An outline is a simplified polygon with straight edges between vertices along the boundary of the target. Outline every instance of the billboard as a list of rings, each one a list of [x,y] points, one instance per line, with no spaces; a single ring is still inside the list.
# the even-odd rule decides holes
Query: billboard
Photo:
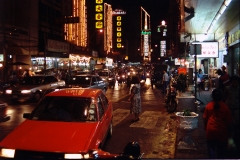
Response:
[[[196,56],[199,58],[201,57],[204,58],[218,58],[219,56],[219,49],[218,42],[194,42],[191,44],[201,44],[202,48],[201,46],[201,54]]]

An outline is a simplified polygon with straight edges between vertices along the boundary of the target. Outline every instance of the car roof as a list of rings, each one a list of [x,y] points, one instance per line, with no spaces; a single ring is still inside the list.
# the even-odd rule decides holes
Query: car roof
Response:
[[[100,75],[92,74],[78,74],[80,75],[77,74],[75,75],[70,77],[80,77],[89,76],[87,77],[94,76],[98,76]]]
[[[66,96],[73,97],[85,97],[85,98],[87,97],[92,98],[90,97],[95,97],[99,94],[103,92],[102,91],[101,89],[85,88],[63,88],[65,89],[61,89],[57,91],[52,92],[47,94],[46,96],[64,96],[68,97]]]

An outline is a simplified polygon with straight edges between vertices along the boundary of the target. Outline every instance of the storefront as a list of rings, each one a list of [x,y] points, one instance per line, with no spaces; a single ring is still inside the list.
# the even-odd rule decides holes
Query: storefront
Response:
[[[239,68],[240,70],[239,64],[240,58],[239,60],[240,50],[240,24],[239,24],[231,30],[228,34],[228,39],[227,43],[228,49],[227,47],[228,52],[226,56],[225,57],[225,61],[227,64],[228,73],[232,76],[233,75],[240,75],[240,73]]]

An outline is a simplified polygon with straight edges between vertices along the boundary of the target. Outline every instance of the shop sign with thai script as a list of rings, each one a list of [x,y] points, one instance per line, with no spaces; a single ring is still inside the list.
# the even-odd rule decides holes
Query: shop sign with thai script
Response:
[[[100,29],[104,28],[103,27],[103,18],[104,20],[103,15],[104,13],[103,0],[96,0],[95,5],[95,28]]]

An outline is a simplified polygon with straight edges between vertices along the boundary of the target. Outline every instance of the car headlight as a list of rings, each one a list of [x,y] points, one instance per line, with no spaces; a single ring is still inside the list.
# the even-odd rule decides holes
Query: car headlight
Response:
[[[122,75],[122,78],[125,78],[125,75]]]
[[[21,92],[22,94],[26,94],[31,93],[31,90],[22,90]]]
[[[64,154],[64,158],[67,159],[88,159],[90,157],[88,153],[86,154]]]
[[[10,158],[14,158],[15,153],[15,149],[8,149],[2,148],[0,151],[0,157]]]
[[[6,94],[12,94],[12,90],[6,90]]]

